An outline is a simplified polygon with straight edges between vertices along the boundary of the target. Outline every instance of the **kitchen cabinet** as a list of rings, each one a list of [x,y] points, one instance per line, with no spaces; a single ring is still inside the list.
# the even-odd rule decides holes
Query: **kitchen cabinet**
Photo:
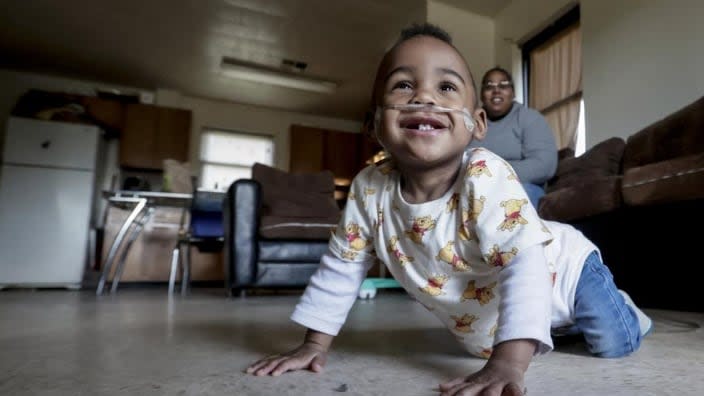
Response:
[[[292,125],[290,131],[290,155],[289,172],[296,173],[316,172],[324,170],[329,170],[333,172],[335,179],[335,198],[342,207],[344,205],[351,181],[357,173],[367,165],[366,161],[382,147],[378,143],[363,133],[346,132],[296,125]]]
[[[120,166],[127,168],[161,170],[163,169],[163,160],[172,159],[182,162],[188,161],[192,111],[144,104],[130,104],[126,106],[124,125],[120,135],[120,149],[119,154]]]

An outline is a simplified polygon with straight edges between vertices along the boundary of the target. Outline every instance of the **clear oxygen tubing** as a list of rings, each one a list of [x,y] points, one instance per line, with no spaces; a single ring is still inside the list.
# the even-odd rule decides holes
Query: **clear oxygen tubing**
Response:
[[[447,113],[458,113],[462,114],[465,126],[470,133],[475,129],[475,123],[468,109],[466,108],[460,109],[456,109],[434,105],[428,104],[390,104],[392,105],[378,106],[375,113],[374,128],[377,132],[381,119],[381,114],[383,110],[396,110],[404,112],[424,112]]]

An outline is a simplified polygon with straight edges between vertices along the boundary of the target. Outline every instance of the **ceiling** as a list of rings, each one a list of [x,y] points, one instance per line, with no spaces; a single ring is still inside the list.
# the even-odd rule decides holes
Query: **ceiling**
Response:
[[[359,119],[365,108],[377,62],[405,25],[426,20],[426,0],[225,0],[73,0],[66,2],[51,0],[14,1],[0,0],[0,67],[39,72],[152,90],[158,88],[172,89],[189,95],[349,119]],[[219,68],[223,55],[278,68],[284,58],[308,63],[304,73],[339,82],[337,94],[313,93],[232,79],[223,75]],[[448,4],[492,17],[511,0],[441,0]]]

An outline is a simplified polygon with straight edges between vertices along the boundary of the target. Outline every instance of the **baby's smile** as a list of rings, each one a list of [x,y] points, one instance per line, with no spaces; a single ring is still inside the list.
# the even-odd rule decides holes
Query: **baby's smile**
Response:
[[[392,104],[384,106],[379,106],[375,115],[377,124],[380,121],[382,112],[386,109],[399,110],[407,114],[400,117],[399,126],[407,132],[418,133],[420,132],[424,134],[446,130],[451,126],[448,116],[449,113],[457,113],[462,114],[465,126],[470,133],[475,129],[475,124],[469,112],[466,108],[462,109],[458,109],[428,104],[415,104]]]
[[[423,115],[410,115],[408,116],[404,116],[400,121],[400,127],[408,132],[415,133],[432,134],[440,132],[447,129],[449,124],[447,121],[435,116]]]

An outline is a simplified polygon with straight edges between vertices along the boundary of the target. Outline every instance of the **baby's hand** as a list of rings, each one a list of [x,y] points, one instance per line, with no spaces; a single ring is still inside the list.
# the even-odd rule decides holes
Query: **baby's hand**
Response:
[[[523,371],[506,362],[496,361],[490,360],[481,370],[466,377],[461,377],[440,385],[441,396],[465,396],[478,395],[515,396],[522,396],[525,394],[523,390]]]
[[[289,352],[282,354],[268,356],[252,364],[246,369],[246,373],[258,376],[268,375],[277,376],[286,372],[302,369],[308,369],[317,373],[321,372],[326,361],[327,353],[326,349],[319,344],[308,342],[304,342],[301,346]]]

